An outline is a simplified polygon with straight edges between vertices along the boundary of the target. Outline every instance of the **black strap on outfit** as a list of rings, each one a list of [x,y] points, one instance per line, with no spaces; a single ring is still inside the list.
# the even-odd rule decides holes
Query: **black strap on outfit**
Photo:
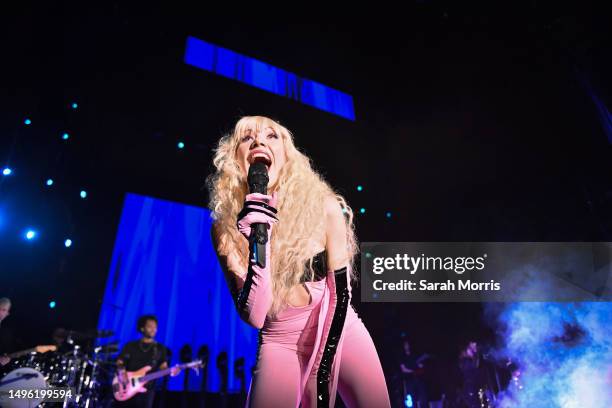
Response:
[[[254,246],[250,244],[249,249],[249,259],[248,268],[244,283],[241,289],[237,294],[235,300],[236,306],[241,315],[245,311],[247,302],[253,282],[254,272],[253,267],[254,263],[250,261],[253,259],[253,252]]]
[[[328,408],[330,396],[329,393],[329,383],[331,376],[332,365],[343,329],[349,302],[349,289],[347,285],[347,267],[342,268],[334,271],[337,301],[327,339],[318,371],[317,376],[317,407],[324,408]]]

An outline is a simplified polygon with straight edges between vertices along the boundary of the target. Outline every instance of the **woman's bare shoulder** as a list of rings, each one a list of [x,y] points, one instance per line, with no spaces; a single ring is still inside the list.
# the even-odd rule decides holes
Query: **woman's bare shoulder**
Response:
[[[339,200],[335,196],[329,195],[324,198],[324,207],[325,213],[327,217],[342,216],[342,209]]]

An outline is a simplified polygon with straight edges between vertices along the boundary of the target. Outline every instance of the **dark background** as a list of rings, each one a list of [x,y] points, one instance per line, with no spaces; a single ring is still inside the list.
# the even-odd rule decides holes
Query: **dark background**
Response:
[[[116,2],[92,10],[67,5],[34,7],[2,16],[2,94],[0,109],[0,160],[14,168],[14,175],[0,179],[0,295],[13,299],[12,315],[6,322],[14,327],[25,346],[48,341],[53,327],[95,328],[124,195],[128,191],[201,206],[208,203],[203,181],[212,169],[212,147],[241,115],[266,115],[277,119],[295,134],[296,144],[312,157],[316,166],[358,213],[356,225],[359,241],[610,241],[612,188],[611,149],[590,96],[577,78],[577,72],[589,79],[598,96],[610,107],[609,15],[601,10],[533,1],[512,6],[483,6],[412,0],[399,9],[374,12],[359,20],[343,15],[321,19],[293,16],[277,18],[261,10],[241,15],[214,15],[207,9],[126,5]],[[373,337],[387,368],[394,368],[392,353],[402,332],[414,341],[414,349],[453,359],[461,342],[472,335],[493,342],[495,328],[483,321],[481,304],[361,304],[357,287],[353,301]],[[188,35],[234,50],[353,95],[357,120],[353,122],[184,64],[184,46]],[[19,237],[24,227],[34,225],[42,232],[39,240],[29,243]],[[67,235],[75,242],[72,248],[62,246]],[[52,189],[43,184],[50,176],[56,181]],[[81,200],[77,192],[86,188],[89,198]],[[65,130],[72,134],[68,143],[60,139]],[[179,139],[187,145],[183,151],[175,148]],[[58,301],[55,310],[47,307],[51,299]],[[25,117],[31,118],[32,126],[22,125]],[[69,108],[74,100],[80,105],[76,111]]]

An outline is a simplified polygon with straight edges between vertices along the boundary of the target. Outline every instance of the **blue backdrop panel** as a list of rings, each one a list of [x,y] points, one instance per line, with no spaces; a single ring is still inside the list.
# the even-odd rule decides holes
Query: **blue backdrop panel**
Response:
[[[207,390],[219,391],[220,379],[216,365],[216,356],[223,351],[228,353],[230,390],[237,390],[240,385],[233,372],[234,360],[244,356],[247,387],[250,381],[251,368],[254,364],[257,345],[257,331],[241,321],[235,310],[231,297],[211,243],[210,232],[212,221],[209,210],[129,193],[125,200],[115,244],[98,326],[102,330],[113,330],[120,345],[139,337],[136,328],[136,319],[143,314],[155,314],[159,320],[157,339],[171,349],[173,364],[177,362],[181,347],[188,343],[192,348],[195,356],[200,346],[207,345],[210,353]],[[170,390],[182,390],[183,378],[182,374],[169,380]],[[201,376],[190,375],[190,390],[200,390]]]
[[[194,37],[188,36],[184,59],[185,63],[247,84],[272,93],[293,99],[305,104],[350,120],[355,120],[354,104],[352,96],[314,81],[303,78],[279,68],[258,60],[212,44]]]

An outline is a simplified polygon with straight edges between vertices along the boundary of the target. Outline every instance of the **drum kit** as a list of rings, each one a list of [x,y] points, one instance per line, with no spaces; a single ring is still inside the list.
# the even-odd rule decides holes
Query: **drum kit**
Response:
[[[109,355],[117,352],[118,346],[115,342],[104,346],[93,346],[95,338],[108,337],[113,334],[107,331],[101,332],[84,333],[69,331],[64,342],[60,347],[54,346],[38,346],[34,348],[10,354],[11,360],[3,369],[4,376],[0,374],[0,406],[11,408],[42,406],[85,407],[94,407],[106,405],[104,401],[109,398],[106,392],[111,382],[115,367]],[[48,403],[36,398],[8,398],[9,395],[17,390],[51,390],[58,389],[70,390],[70,398],[64,398],[63,403],[54,402]]]

